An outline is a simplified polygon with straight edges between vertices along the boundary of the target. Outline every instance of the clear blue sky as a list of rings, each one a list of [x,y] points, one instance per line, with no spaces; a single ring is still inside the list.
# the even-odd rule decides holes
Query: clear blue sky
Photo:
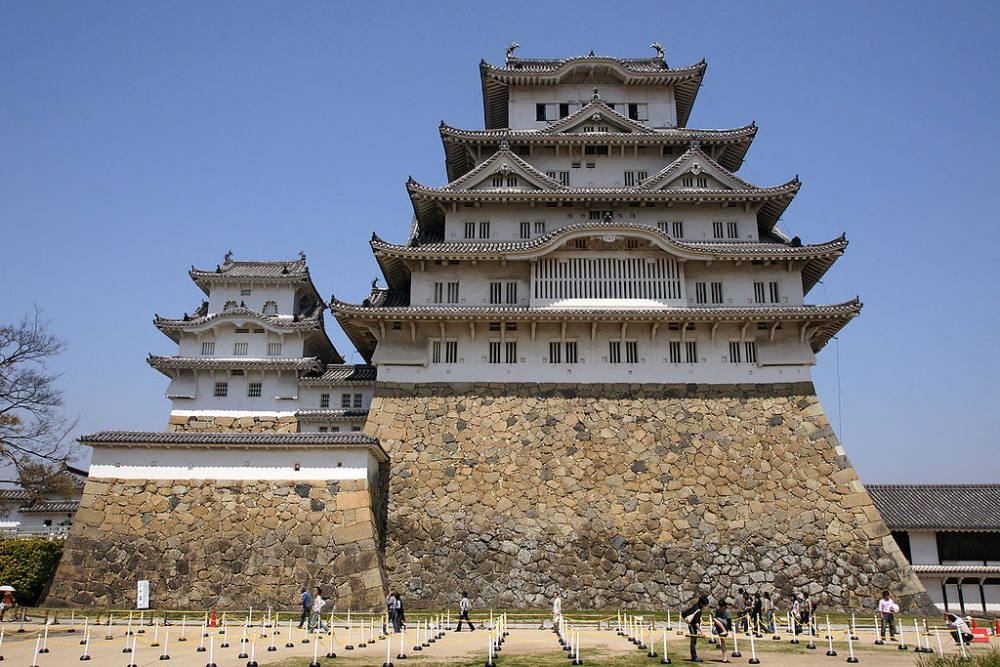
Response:
[[[618,56],[649,56],[655,39],[665,44],[668,63],[680,67],[706,58],[710,64],[689,125],[733,128],[754,120],[761,126],[741,175],[764,186],[782,183],[799,173],[805,185],[782,220],[783,229],[814,243],[846,233],[853,244],[810,298],[833,303],[861,295],[865,309],[820,356],[814,379],[833,425],[864,481],[999,481],[998,420],[997,212],[988,194],[997,187],[1000,4],[905,2],[534,2],[273,3],[0,2],[0,286],[0,320],[15,320],[38,303],[69,347],[58,361],[69,412],[80,417],[80,429],[165,429],[169,405],[163,395],[167,380],[144,363],[146,353],[171,354],[177,349],[150,325],[154,312],[175,317],[198,306],[203,296],[185,274],[191,264],[213,268],[230,247],[238,258],[290,258],[305,249],[319,291],[350,300],[362,299],[378,269],[366,244],[372,231],[397,242],[405,238],[412,212],[403,184],[410,173],[425,184],[442,185],[446,175],[437,124],[483,127],[478,60],[502,63],[505,45],[517,39],[523,57],[562,57],[595,52]],[[327,321],[332,337],[346,357],[351,347],[335,322]]]

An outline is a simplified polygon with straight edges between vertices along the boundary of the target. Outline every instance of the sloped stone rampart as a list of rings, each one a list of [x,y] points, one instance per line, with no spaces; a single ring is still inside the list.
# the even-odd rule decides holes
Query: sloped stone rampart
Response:
[[[152,606],[184,609],[293,608],[303,585],[322,587],[326,597],[334,599],[338,608],[377,609],[384,603],[385,588],[378,530],[373,510],[382,504],[378,490],[369,488],[367,480],[322,481],[133,480],[91,478],[87,483],[46,604],[127,608],[134,606],[137,580],[150,579]]]
[[[192,416],[170,415],[168,423],[167,432],[200,432],[204,433],[223,432],[235,432],[258,433],[268,432],[291,433],[299,431],[298,420],[293,416],[251,416],[239,417],[196,415]]]
[[[777,592],[782,610],[795,592],[808,591],[824,609],[870,607],[881,588],[890,588],[905,607],[930,607],[929,598],[900,552],[834,435],[811,383],[776,385],[686,385],[378,384],[366,429],[391,455],[386,562],[390,585],[407,591],[409,598],[432,606],[453,603],[458,592],[467,589],[480,605],[540,607],[558,589],[570,608],[676,607],[699,593],[733,596],[737,586]]]

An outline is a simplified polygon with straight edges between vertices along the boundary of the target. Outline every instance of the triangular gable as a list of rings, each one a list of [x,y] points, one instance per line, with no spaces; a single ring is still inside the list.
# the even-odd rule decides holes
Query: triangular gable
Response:
[[[470,172],[441,188],[443,190],[469,190],[490,188],[546,190],[565,189],[559,182],[540,171],[509,150],[509,146],[505,140],[499,150]],[[517,177],[517,185],[507,185],[509,177]],[[494,184],[494,178],[502,178],[504,184],[498,186]]]
[[[606,126],[610,132],[646,134],[656,134],[652,129],[619,113],[600,100],[596,98],[572,114],[550,124],[539,130],[539,134],[585,133],[584,128],[590,126]]]
[[[691,147],[664,169],[648,178],[639,185],[639,189],[652,191],[676,187],[700,189],[716,189],[721,188],[731,190],[758,190],[758,187],[738,177],[714,161],[700,149],[698,142],[692,142]],[[700,177],[708,181],[706,185],[684,186],[682,179],[690,175],[696,179]]]

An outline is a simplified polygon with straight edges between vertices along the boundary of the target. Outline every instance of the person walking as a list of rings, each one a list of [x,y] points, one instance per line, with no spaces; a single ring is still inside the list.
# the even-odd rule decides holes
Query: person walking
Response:
[[[322,621],[322,614],[325,601],[322,597],[320,587],[316,587],[314,596],[312,600],[312,618],[309,627],[310,632],[318,630],[326,631],[328,628]]]
[[[709,598],[703,594],[691,607],[682,612],[682,617],[688,626],[688,635],[690,638],[690,662],[702,662],[697,653],[697,638],[703,636],[701,629],[701,618],[703,609],[709,605]]]
[[[742,614],[746,603],[746,594],[744,588],[739,588],[734,599],[734,607],[736,610],[737,614]],[[741,630],[745,628],[745,618],[739,617],[737,623],[737,628]]]
[[[460,602],[460,615],[456,632],[461,632],[463,620],[468,626],[470,631],[474,631],[474,627],[468,615],[469,614],[470,604],[467,593],[468,592],[462,591],[462,598]]]
[[[759,638],[764,627],[763,620],[763,601],[761,593],[759,591],[754,593],[753,601],[751,609],[752,630]]]
[[[393,630],[393,632],[398,632],[398,626],[396,619],[397,598],[395,592],[390,592],[386,599],[386,603],[388,624]]]
[[[814,608],[808,592],[804,592],[803,595],[803,601],[801,607],[801,623],[806,626],[807,629],[811,629],[812,625]]]
[[[882,599],[879,601],[878,608],[881,623],[880,632],[880,639],[884,642],[887,626],[890,634],[890,641],[896,641],[895,634],[894,613],[898,612],[899,607],[891,598],[888,590],[882,591]]]
[[[553,627],[558,630],[560,626],[561,618],[561,611],[562,603],[558,592],[554,592],[553,595],[552,611],[553,621]]]
[[[405,613],[402,596],[399,592],[395,593],[396,601],[395,627],[397,632],[405,629]]]
[[[307,589],[308,588],[303,588],[301,594],[301,599],[302,611],[299,623],[297,627],[301,629],[303,625],[308,624],[312,607],[312,599]]]
[[[730,662],[726,653],[726,643],[725,639],[733,629],[732,617],[726,600],[722,598],[719,602],[713,622],[713,634],[718,635],[722,656],[722,662]]]
[[[773,634],[775,633],[774,614],[774,606],[769,592],[764,592],[762,596],[762,610],[766,624],[767,632]]]
[[[794,634],[797,635],[802,632],[801,622],[801,594],[796,594],[792,605],[791,612],[792,621],[794,629]]]

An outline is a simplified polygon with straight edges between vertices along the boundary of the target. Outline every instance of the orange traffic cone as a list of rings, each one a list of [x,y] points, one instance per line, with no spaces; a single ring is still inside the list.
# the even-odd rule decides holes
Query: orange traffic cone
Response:
[[[211,627],[217,627],[216,617],[216,613],[213,609],[212,614],[211,621],[209,625]]]

